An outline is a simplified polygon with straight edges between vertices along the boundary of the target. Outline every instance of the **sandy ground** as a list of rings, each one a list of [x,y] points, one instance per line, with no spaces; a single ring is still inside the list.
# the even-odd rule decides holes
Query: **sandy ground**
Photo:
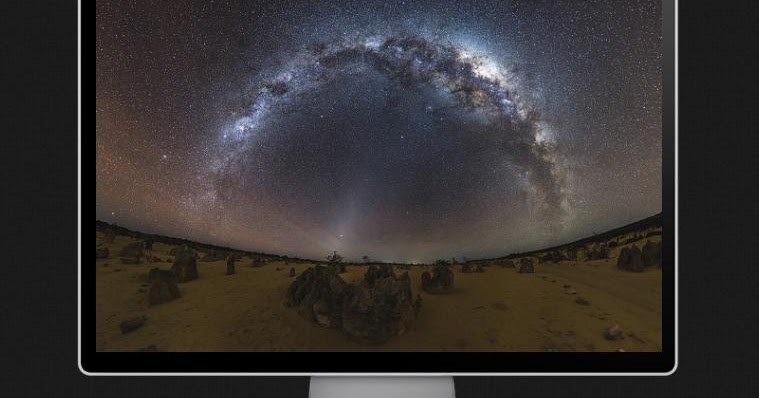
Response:
[[[430,295],[420,290],[419,283],[423,269],[416,266],[410,270],[414,291],[422,296],[422,309],[410,331],[381,345],[362,345],[351,341],[337,330],[324,328],[299,316],[295,310],[281,304],[286,290],[293,279],[287,275],[292,265],[298,274],[312,265],[303,264],[287,265],[274,262],[260,268],[251,268],[249,258],[237,262],[235,275],[225,276],[225,262],[198,262],[199,279],[179,285],[182,297],[171,302],[150,307],[147,301],[147,271],[154,266],[168,270],[172,265],[166,262],[123,265],[116,256],[119,248],[134,240],[119,235],[114,243],[104,245],[111,249],[111,258],[98,260],[90,272],[96,272],[96,348],[100,351],[130,351],[153,345],[161,351],[278,351],[339,350],[440,351],[661,351],[661,269],[654,267],[638,274],[615,269],[616,258],[586,262],[564,261],[554,264],[536,264],[534,274],[518,274],[514,268],[487,267],[484,273],[460,273],[460,267],[455,267],[455,292],[443,295]],[[121,334],[119,324],[122,320],[143,314],[148,318],[143,327],[128,334]],[[617,324],[624,330],[624,339],[608,342],[603,336],[604,330]],[[365,266],[349,266],[343,278],[349,281],[361,279]],[[150,253],[166,260],[171,247],[157,242]],[[577,304],[578,296],[587,301],[588,305]],[[615,258],[620,248],[614,248],[610,254]]]

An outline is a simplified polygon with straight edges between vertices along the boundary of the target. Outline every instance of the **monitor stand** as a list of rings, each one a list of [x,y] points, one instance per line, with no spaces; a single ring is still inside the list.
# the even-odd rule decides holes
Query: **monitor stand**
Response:
[[[377,376],[371,377],[355,376],[312,376],[310,379],[309,398],[352,398],[356,397],[363,398],[455,398],[454,384],[453,377],[449,376]]]

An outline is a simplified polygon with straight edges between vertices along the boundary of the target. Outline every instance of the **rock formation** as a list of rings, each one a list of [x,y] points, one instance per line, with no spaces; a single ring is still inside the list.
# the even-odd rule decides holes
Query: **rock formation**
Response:
[[[172,277],[158,277],[152,281],[149,288],[148,299],[150,306],[168,302],[180,297],[180,293],[175,279],[172,274]]]
[[[210,249],[205,255],[201,257],[200,262],[212,262],[221,261],[227,258],[228,253],[226,251],[222,250]]]
[[[454,275],[449,266],[448,265],[439,263],[440,264],[435,265],[431,274],[427,271],[422,272],[421,288],[425,291],[432,294],[445,293],[454,289]]]
[[[104,235],[103,242],[106,243],[113,243],[115,239],[116,236],[115,232],[111,229],[107,229],[104,231]]]
[[[235,274],[235,267],[236,255],[234,254],[230,254],[227,259],[226,262],[226,275],[230,275]]]
[[[606,244],[596,244],[588,253],[588,260],[595,260],[604,259],[608,258],[609,254],[608,248]]]
[[[644,246],[643,245],[642,251],[643,265],[646,266],[661,265],[661,243],[655,243],[648,240]]]
[[[630,247],[626,247],[621,250],[617,262],[617,268],[628,271],[637,272],[642,272],[644,267],[643,259],[641,251],[634,244]]]
[[[138,242],[133,242],[126,245],[120,250],[119,255],[122,259],[122,263],[127,264],[139,264],[143,255],[144,241],[136,241]]]
[[[318,265],[302,272],[289,287],[285,299],[285,304],[290,307],[297,307],[299,313],[325,327],[337,328],[354,340],[366,343],[383,343],[393,336],[405,333],[415,318],[422,301],[413,299],[410,278],[406,271],[399,277],[395,275],[391,266],[376,267],[372,265],[368,268],[363,280],[358,284],[347,284],[339,275],[339,269],[335,267]]]
[[[171,270],[177,278],[177,282],[187,282],[198,278],[195,252],[190,249],[184,249],[176,254]]]
[[[521,258],[520,261],[520,267],[518,272],[521,273],[534,273],[534,267],[533,262],[531,258]]]

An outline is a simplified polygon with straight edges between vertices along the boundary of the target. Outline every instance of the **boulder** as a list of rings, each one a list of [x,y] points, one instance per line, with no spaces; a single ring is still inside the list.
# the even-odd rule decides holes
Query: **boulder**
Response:
[[[234,254],[230,254],[226,261],[226,275],[230,275],[235,274],[235,265],[236,257]]]
[[[534,273],[534,267],[533,262],[531,258],[521,258],[520,261],[520,267],[518,271],[520,273]]]
[[[337,325],[341,324],[340,316],[348,287],[347,283],[341,279],[334,267],[316,266],[307,269],[298,276],[289,287],[285,299],[285,304],[290,307],[297,307],[302,315],[317,322],[319,317],[323,318],[320,324],[327,326]]]
[[[160,278],[153,280],[149,288],[148,299],[150,306],[168,302],[180,297],[179,290],[174,278]]]
[[[423,271],[422,276],[421,287],[426,293],[434,294],[450,292],[454,287],[454,275],[449,266],[442,264],[438,264],[433,267],[431,275],[428,271]]]
[[[143,257],[143,253],[144,243],[143,241],[136,241],[138,242],[133,242],[126,245],[120,250],[119,255],[120,257],[131,258],[138,258]]]
[[[617,262],[617,268],[628,271],[637,272],[642,272],[644,267],[642,254],[640,250],[634,244],[630,247],[626,247],[622,249],[619,255]]]
[[[195,252],[190,249],[185,249],[185,250],[178,252],[175,257],[171,270],[177,278],[177,282],[187,282],[198,278]]]
[[[177,279],[176,275],[170,270],[162,270],[154,266],[148,273],[148,280],[151,282],[158,280],[163,280],[176,281]]]
[[[498,260],[493,264],[506,268],[515,268],[515,265],[513,261],[509,259],[500,259],[502,260]]]
[[[324,327],[337,328],[352,339],[365,343],[383,343],[391,337],[406,332],[413,321],[421,305],[421,301],[412,299],[410,276],[406,272],[398,278],[390,266],[370,266],[360,284],[348,284],[340,278],[338,267],[326,266],[318,266],[307,269],[296,278],[288,289],[285,299],[285,305],[297,308],[302,315]]]
[[[334,268],[338,273],[343,273],[347,272],[347,268],[345,263],[339,262],[331,262],[330,261],[329,266]]]
[[[564,254],[567,259],[569,260],[576,261],[578,257],[578,248],[573,246],[567,249],[566,249]]]
[[[289,272],[289,276],[291,277],[295,277],[296,276],[296,272],[294,267],[291,267]]]
[[[220,250],[211,249],[203,256],[200,259],[201,262],[212,262],[221,261],[227,258],[228,253],[226,251]]]
[[[562,253],[558,251],[552,251],[547,253],[547,254],[543,256],[543,261],[546,262],[557,263],[566,259]]]
[[[107,248],[97,248],[96,251],[96,259],[101,259],[108,258],[109,256],[109,249]]]
[[[262,257],[260,256],[254,256],[252,259],[251,267],[261,267],[265,265],[266,264],[266,260]]]
[[[607,259],[609,256],[609,251],[607,245],[603,244],[596,244],[588,253],[588,260],[594,260]]]
[[[648,240],[644,246],[643,245],[642,251],[643,267],[648,266],[661,265],[661,243],[657,243],[649,241]]]
[[[115,240],[116,235],[115,232],[111,229],[107,229],[104,231],[104,235],[103,242],[106,243],[113,243]]]
[[[368,286],[373,287],[377,280],[386,278],[390,277],[393,273],[392,267],[386,264],[378,265],[371,265],[368,267],[363,280]]]
[[[375,279],[372,287],[365,282],[359,285],[351,285],[350,294],[346,299],[342,314],[342,331],[353,339],[361,342],[374,344],[386,342],[391,336],[402,335],[408,330],[416,317],[416,304],[412,294],[410,278],[407,271],[397,278],[390,268],[390,275],[386,277]]]

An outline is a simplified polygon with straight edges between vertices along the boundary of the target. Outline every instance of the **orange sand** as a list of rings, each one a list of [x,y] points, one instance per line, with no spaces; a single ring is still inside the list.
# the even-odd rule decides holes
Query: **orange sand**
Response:
[[[111,258],[98,260],[95,265],[83,266],[82,272],[96,272],[96,348],[100,351],[136,350],[153,344],[161,351],[277,351],[338,350],[441,351],[655,351],[661,351],[661,270],[655,266],[642,273],[623,272],[615,268],[619,247],[611,250],[612,259],[586,262],[564,261],[557,264],[537,263],[534,274],[518,274],[514,268],[487,267],[484,273],[461,274],[459,266],[455,266],[455,292],[443,295],[428,295],[419,288],[421,267],[415,266],[409,271],[415,293],[422,294],[422,309],[410,331],[381,345],[364,345],[351,341],[337,330],[324,328],[299,316],[295,309],[285,307],[282,302],[286,289],[294,279],[288,276],[289,268],[294,266],[298,275],[311,264],[286,265],[275,262],[260,268],[250,268],[250,258],[244,258],[236,264],[237,275],[226,276],[224,261],[210,263],[198,262],[199,279],[179,285],[182,297],[174,301],[150,307],[147,301],[147,271],[153,267],[170,269],[170,262],[122,265],[117,256],[119,248],[133,240],[119,235],[114,243],[104,245],[111,250]],[[118,324],[124,319],[139,315],[148,316],[145,326],[123,336]],[[603,332],[616,323],[623,329],[626,338],[616,341],[606,341]],[[363,277],[365,266],[354,265],[342,276],[349,282]],[[157,242],[150,253],[166,260],[171,247]],[[586,306],[574,302],[579,296],[591,303]],[[636,243],[639,248],[645,239]]]

